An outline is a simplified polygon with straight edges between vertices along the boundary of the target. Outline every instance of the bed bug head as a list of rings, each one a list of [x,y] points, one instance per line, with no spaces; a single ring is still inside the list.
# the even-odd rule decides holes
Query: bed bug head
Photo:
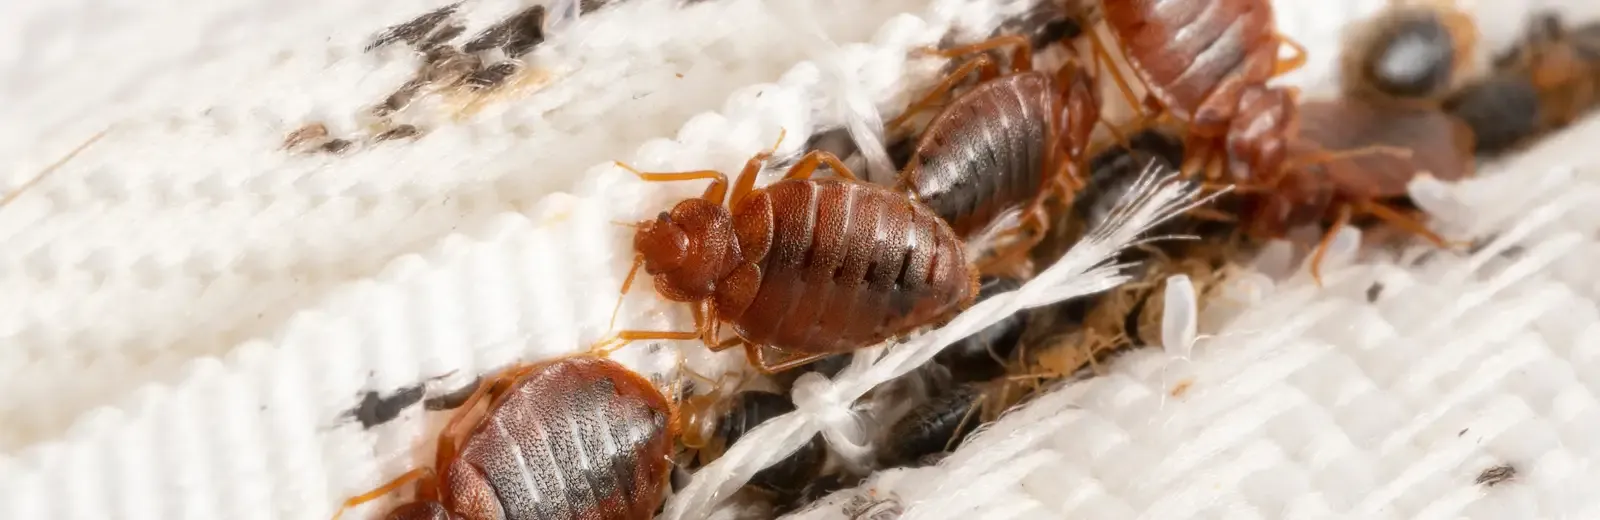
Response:
[[[674,222],[670,213],[664,210],[654,219],[641,222],[634,237],[634,249],[643,261],[646,272],[653,275],[673,270],[681,266],[688,256],[690,244],[690,236],[678,223]]]
[[[697,198],[682,200],[667,212],[662,212],[655,219],[639,223],[634,239],[636,263],[643,266],[645,272],[656,278],[655,286],[663,296],[674,301],[696,301],[711,297],[716,291],[718,282],[730,272],[736,258],[732,217],[728,210],[717,202]]]

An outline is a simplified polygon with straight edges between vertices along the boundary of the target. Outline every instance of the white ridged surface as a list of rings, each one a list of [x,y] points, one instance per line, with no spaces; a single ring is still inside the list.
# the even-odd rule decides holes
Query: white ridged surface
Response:
[[[223,4],[54,5],[6,4],[0,22],[22,50],[4,55],[7,103],[0,129],[7,166],[0,187],[16,187],[85,137],[114,121],[132,121],[0,213],[0,396],[0,515],[19,518],[325,518],[333,503],[427,459],[428,422],[415,407],[385,427],[366,433],[341,415],[367,390],[389,390],[456,371],[436,386],[445,391],[514,358],[534,359],[572,350],[598,335],[622,271],[615,255],[627,237],[608,221],[653,211],[699,186],[647,191],[611,166],[583,167],[628,155],[644,168],[714,167],[731,171],[787,127],[794,151],[830,99],[815,67],[800,66],[774,85],[740,90],[715,114],[703,114],[736,85],[775,78],[806,53],[795,44],[801,24],[735,16],[762,4],[748,0],[718,0],[678,13],[666,13],[661,0],[635,0],[593,18],[584,52],[549,52],[587,65],[511,109],[438,131],[414,145],[378,149],[339,160],[284,158],[267,151],[306,117],[345,118],[397,83],[408,66],[354,53],[372,31],[423,12],[437,3],[327,8],[317,4],[252,4],[238,0]],[[881,3],[812,11],[836,43],[872,39],[873,46],[848,46],[838,59],[883,110],[903,106],[906,89],[925,83],[926,69],[905,82],[904,49],[936,41],[953,21],[978,29],[994,25],[994,2],[942,0],[930,6]],[[1279,2],[1286,31],[1325,55],[1338,28],[1375,2],[1346,5]],[[1516,29],[1523,4],[1480,2],[1497,14],[1485,20]],[[623,352],[623,360],[646,370],[661,362],[639,346]],[[1402,356],[1381,367],[1398,379],[1415,360]],[[687,118],[674,141],[656,140],[629,154],[645,137],[666,134]],[[630,315],[654,316],[642,290]],[[571,186],[579,196],[541,199],[543,193]],[[894,9],[919,12],[875,29]],[[1582,274],[1584,256],[1572,255],[1562,269]],[[1117,518],[1116,503],[1101,508],[1080,510]]]
[[[0,512],[8,516],[54,518],[324,518],[336,503],[423,460],[428,430],[417,407],[381,428],[366,432],[344,415],[366,390],[389,391],[430,378],[449,376],[435,385],[444,392],[516,359],[538,359],[576,350],[601,335],[624,270],[629,234],[611,223],[653,212],[701,187],[646,187],[607,162],[575,175],[577,196],[553,195],[528,206],[524,214],[484,212],[480,223],[458,222],[465,232],[388,263],[373,279],[344,283],[257,340],[239,344],[206,344],[202,354],[161,347],[148,360],[143,349],[110,347],[82,352],[40,348],[51,344],[25,335],[9,336],[6,383],[19,389],[7,397],[8,424],[19,424],[13,444],[41,442],[0,460]],[[647,142],[631,160],[643,169],[713,167],[735,171],[750,155],[770,145],[781,127],[794,136],[782,148],[793,152],[817,126],[814,116],[831,102],[817,67],[802,63],[773,84],[746,87],[733,94],[721,111],[692,117],[675,139]],[[928,19],[902,14],[877,31],[873,46],[850,45],[826,56],[852,75],[847,81],[886,107],[905,104],[899,82],[913,72],[905,63],[907,49],[937,42],[957,19],[984,30],[997,22],[992,5],[947,0],[932,8]],[[647,326],[664,316],[648,291],[641,291],[620,326]],[[108,158],[117,148],[101,145],[56,174],[62,180]],[[203,286],[174,252],[156,266],[174,266],[173,281]],[[638,345],[618,355],[626,363],[651,373],[661,366],[637,359],[648,347]],[[26,193],[5,215],[24,215],[27,201],[42,205],[44,196]],[[437,172],[425,164],[405,164],[420,179]],[[115,220],[109,213],[85,209],[81,218]],[[423,156],[445,161],[471,152],[459,151]],[[221,216],[194,216],[197,225],[216,225]],[[70,489],[71,501],[43,490]],[[173,324],[207,320],[175,315]],[[937,63],[923,63],[918,73],[926,77]],[[63,435],[52,431],[69,421],[76,424]],[[334,244],[352,237],[317,236]],[[81,481],[83,474],[106,476],[104,480]],[[137,484],[111,479],[136,474]],[[158,231],[167,222],[142,222]]]
[[[0,424],[0,454],[55,436],[80,413],[149,382],[170,381],[188,360],[224,355],[238,343],[278,333],[296,311],[315,305],[342,284],[370,276],[397,256],[425,250],[451,232],[476,230],[506,211],[530,211],[542,195],[593,180],[589,166],[623,158],[654,137],[640,162],[649,166],[714,162],[723,167],[770,143],[783,123],[797,136],[810,129],[810,105],[747,88],[725,101],[740,86],[775,80],[806,53],[805,28],[781,21],[779,1],[722,0],[674,11],[669,0],[633,0],[597,13],[537,54],[536,62],[556,69],[578,69],[536,94],[458,125],[443,127],[413,144],[394,143],[339,159],[288,156],[276,150],[285,133],[314,116],[337,128],[401,83],[414,65],[397,51],[380,58],[358,54],[372,33],[443,4],[383,5],[382,14],[354,24],[345,10],[287,9],[256,45],[207,47],[220,64],[127,80],[150,95],[126,99],[97,97],[99,83],[32,86],[0,128],[16,159],[0,176],[0,186],[16,186],[110,121],[132,118],[0,212],[0,357]],[[923,0],[895,0],[816,21],[839,44],[868,40],[896,10],[920,9]],[[899,59],[851,79],[875,100],[890,97],[899,69]],[[79,120],[61,134],[30,134],[89,107],[111,106],[115,109]],[[472,32],[513,7],[477,4]],[[815,71],[789,74],[780,96],[817,82]],[[205,19],[172,19],[164,31],[203,32]],[[119,58],[84,51],[69,70]],[[129,29],[80,35],[97,50],[96,34],[120,38]],[[261,63],[281,52],[283,61],[270,69]],[[40,14],[39,28],[65,14]],[[676,140],[659,139],[689,121]],[[767,38],[746,42],[747,31],[761,31]]]

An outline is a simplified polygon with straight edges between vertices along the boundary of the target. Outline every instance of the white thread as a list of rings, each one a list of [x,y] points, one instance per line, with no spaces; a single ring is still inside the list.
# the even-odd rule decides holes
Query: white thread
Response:
[[[865,467],[865,460],[873,454],[871,441],[859,417],[853,412],[850,401],[843,400],[832,381],[818,373],[813,372],[802,375],[794,381],[791,398],[799,413],[810,418],[821,426],[821,432],[833,451],[843,457],[847,463],[855,467]]]
[[[1106,290],[1126,280],[1118,265],[1102,265],[1152,226],[1192,206],[1193,187],[1173,181],[1152,163],[1112,212],[1106,223],[1094,230],[1053,265],[1015,291],[993,296],[971,307],[940,328],[911,338],[889,349],[871,364],[855,363],[839,373],[831,385],[815,382],[798,389],[794,398],[800,410],[765,422],[745,435],[720,458],[696,472],[692,482],[669,500],[664,515],[669,519],[700,518],[709,514],[715,506],[746,482],[752,474],[790,454],[819,431],[828,439],[841,439],[845,450],[853,449],[849,433],[823,431],[822,426],[837,424],[848,405],[876,386],[907,373],[932,359],[941,349],[1020,310]],[[819,412],[815,406],[836,406],[840,410]]]

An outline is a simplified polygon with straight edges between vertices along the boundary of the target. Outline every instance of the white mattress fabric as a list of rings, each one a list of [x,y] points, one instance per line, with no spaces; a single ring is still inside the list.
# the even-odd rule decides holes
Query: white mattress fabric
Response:
[[[277,149],[285,133],[313,120],[345,133],[361,125],[359,113],[404,81],[417,62],[401,50],[361,51],[374,32],[445,5],[440,2],[176,1],[161,3],[0,4],[4,105],[0,111],[0,295],[0,516],[19,518],[326,518],[338,502],[431,459],[431,435],[444,418],[412,406],[383,426],[365,430],[348,415],[368,392],[388,394],[424,381],[430,395],[459,388],[481,372],[577,350],[603,335],[630,252],[627,232],[611,222],[651,214],[700,187],[645,185],[609,163],[620,159],[650,170],[710,168],[732,171],[786,130],[780,156],[852,113],[897,111],[935,76],[936,60],[907,60],[907,51],[945,38],[975,39],[1027,4],[994,0],[628,0],[577,20],[527,59],[549,81],[458,122],[437,117],[428,136],[334,156],[285,154]],[[1463,232],[1499,233],[1503,241],[1468,258],[1437,254],[1424,263],[1383,259],[1330,271],[1323,291],[1293,277],[1178,364],[1155,353],[1118,362],[1111,375],[1063,390],[998,424],[944,466],[884,474],[859,491],[896,498],[914,516],[1329,518],[1594,518],[1595,392],[1588,386],[1600,275],[1586,253],[1597,249],[1595,129],[1579,128],[1448,197]],[[1324,90],[1342,29],[1382,3],[1280,0],[1281,26],[1313,51],[1311,66],[1287,81]],[[1459,0],[1477,14],[1490,47],[1511,41],[1534,4]],[[637,290],[619,327],[683,324],[687,314]],[[467,0],[460,8],[471,32],[523,6],[517,1]],[[636,369],[660,373],[675,359],[660,349],[638,345],[617,355]],[[1515,466],[1515,477],[1492,487],[1474,483],[1483,468]],[[35,183],[46,167],[101,130],[106,135]],[[809,515],[851,515],[849,491]],[[1160,398],[1180,376],[1194,379],[1184,398]],[[689,349],[697,366],[742,360]],[[1380,277],[1386,289],[1374,304],[1360,297]],[[1600,6],[1565,0],[1581,18]]]

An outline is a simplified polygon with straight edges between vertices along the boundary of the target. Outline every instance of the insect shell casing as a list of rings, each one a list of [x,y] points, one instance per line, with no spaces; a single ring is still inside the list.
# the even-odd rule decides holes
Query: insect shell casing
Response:
[[[547,363],[516,382],[475,427],[458,456],[442,474],[450,508],[464,520],[528,520],[557,518],[622,520],[651,519],[664,498],[674,435],[668,400],[647,379],[613,361],[592,357],[573,357]]]

